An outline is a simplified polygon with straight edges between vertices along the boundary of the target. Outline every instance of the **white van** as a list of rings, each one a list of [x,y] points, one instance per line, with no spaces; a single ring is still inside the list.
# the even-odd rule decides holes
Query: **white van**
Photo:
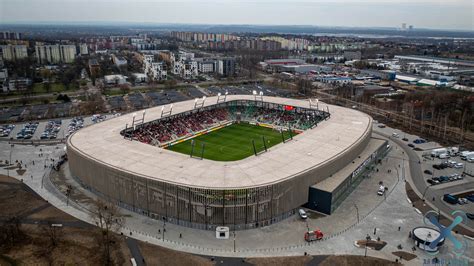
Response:
[[[377,195],[382,196],[384,195],[385,191],[385,187],[384,186],[380,186],[378,191],[377,194]]]
[[[443,153],[439,155],[440,160],[441,159],[445,159],[450,157],[449,156],[447,153]]]
[[[307,219],[308,217],[307,213],[302,209],[299,209],[298,213],[299,211],[299,216],[303,219]]]
[[[431,152],[431,156],[434,157],[438,157],[442,154],[444,154],[448,153],[448,150],[445,148],[439,148],[437,149],[433,149]]]

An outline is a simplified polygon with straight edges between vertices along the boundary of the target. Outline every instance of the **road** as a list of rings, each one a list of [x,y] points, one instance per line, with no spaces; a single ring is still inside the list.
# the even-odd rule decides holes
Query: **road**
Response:
[[[60,94],[65,94],[71,97],[76,97],[84,95],[88,93],[93,93],[99,91],[97,87],[88,84],[88,90],[81,89],[74,91],[67,91],[51,93],[47,93],[31,95],[27,96],[26,99],[41,99],[46,98],[55,97]],[[176,84],[174,88],[189,86],[193,86],[197,85],[200,86],[223,85],[229,85],[247,83],[263,82],[263,81],[268,79],[267,77],[263,79],[246,79],[231,81],[210,81],[190,83],[181,82]],[[168,87],[164,84],[158,84],[154,85],[141,85],[129,87],[131,91],[136,90],[153,88],[151,89],[164,89]],[[0,103],[6,103],[24,99],[26,97],[21,95],[16,97],[3,97],[0,99]],[[111,87],[107,90],[120,90],[120,88],[116,87]]]
[[[425,180],[422,169],[420,162],[420,158],[415,151],[406,145],[406,143],[397,138],[392,138],[390,139],[400,146],[405,152],[408,156],[410,161],[409,168],[410,166],[410,174],[414,185],[416,190],[421,194],[425,193],[426,202],[429,206],[435,210],[439,210],[445,216],[450,220],[452,220],[450,215],[453,210],[445,204],[442,200],[443,195],[446,193],[457,192],[466,190],[470,189],[474,189],[474,182],[467,183],[455,185],[448,188],[442,189],[432,189],[432,186],[428,186]],[[469,228],[468,229],[472,231],[474,227],[474,223],[471,219],[465,222]],[[384,133],[376,130],[374,131],[383,136],[390,138],[390,135]],[[431,200],[435,198],[434,202]],[[461,224],[461,226],[465,226]]]
[[[141,253],[136,239],[132,238],[126,237],[126,243],[130,251],[132,256],[135,260],[137,265],[139,266],[143,266],[146,265],[145,259],[143,257]]]

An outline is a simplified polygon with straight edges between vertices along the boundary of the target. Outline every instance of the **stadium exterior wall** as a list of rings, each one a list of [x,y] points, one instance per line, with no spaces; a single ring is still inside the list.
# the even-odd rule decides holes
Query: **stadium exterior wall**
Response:
[[[185,186],[154,180],[129,173],[101,163],[88,157],[69,145],[68,152],[71,174],[87,188],[108,200],[136,212],[158,219],[182,225],[212,230],[217,226],[228,226],[237,230],[256,227],[271,224],[292,215],[298,207],[304,204],[308,201],[309,186],[328,177],[352,161],[365,147],[370,139],[371,133],[370,128],[351,148],[331,159],[321,166],[316,167],[282,182],[259,187],[251,187],[222,190],[208,189]]]
[[[82,185],[104,198],[121,206],[147,216],[185,226],[203,229],[214,230],[216,226],[228,226],[237,230],[268,225],[283,219],[295,213],[296,209],[308,201],[308,191],[310,186],[328,177],[339,170],[343,166],[348,164],[362,152],[371,138],[371,122],[365,133],[348,149],[320,165],[309,169],[283,181],[257,187],[246,187],[231,189],[211,189],[187,186],[152,179],[119,169],[93,159],[82,153],[68,141],[68,156],[71,173]]]

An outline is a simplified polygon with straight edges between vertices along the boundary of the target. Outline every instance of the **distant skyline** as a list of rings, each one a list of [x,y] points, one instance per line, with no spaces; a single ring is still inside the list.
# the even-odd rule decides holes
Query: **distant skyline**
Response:
[[[56,23],[67,22],[86,23],[90,22],[115,23],[163,23],[218,24],[230,25],[238,24],[275,25],[298,25],[354,27],[401,27],[402,23],[419,28],[461,30],[474,31],[474,1],[470,0],[354,0],[304,0],[290,1],[278,0],[274,1],[268,0],[243,1],[231,0],[207,1],[184,0],[176,1],[150,0],[146,1],[116,0],[61,0],[0,0],[0,24],[15,23]]]

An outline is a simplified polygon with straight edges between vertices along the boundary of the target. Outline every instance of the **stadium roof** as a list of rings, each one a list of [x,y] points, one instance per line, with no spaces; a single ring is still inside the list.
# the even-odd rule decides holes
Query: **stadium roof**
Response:
[[[124,129],[126,124],[131,124],[133,114],[127,114],[82,129],[71,135],[68,141],[68,149],[74,148],[91,159],[96,160],[119,170],[152,179],[194,187],[221,189],[255,187],[278,182],[288,179],[329,162],[348,149],[365,138],[371,131],[371,118],[366,114],[356,110],[325,104],[319,101],[319,107],[324,109],[328,106],[331,114],[331,118],[321,123],[316,127],[294,137],[292,141],[272,147],[268,152],[233,162],[222,162],[192,158],[188,155],[175,152],[139,142],[125,139],[120,135],[120,131]],[[265,96],[264,96],[264,101],[303,107],[309,107],[309,101]],[[174,103],[173,114],[184,112],[193,108],[194,100]],[[162,106],[146,109],[145,122],[160,118]],[[252,95],[228,95],[226,100],[255,100]],[[217,101],[217,97],[208,97],[204,106],[214,105]],[[138,112],[137,117],[141,119],[142,113]]]

